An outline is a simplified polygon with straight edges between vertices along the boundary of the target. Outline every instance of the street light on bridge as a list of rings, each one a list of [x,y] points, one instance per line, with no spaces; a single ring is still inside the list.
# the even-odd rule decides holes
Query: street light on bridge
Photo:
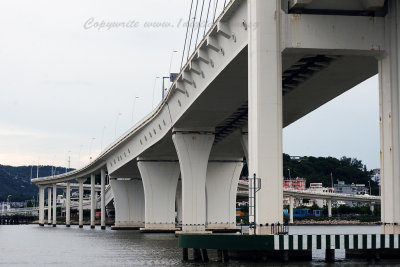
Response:
[[[116,138],[117,132],[117,127],[119,116],[120,116],[123,114],[119,112],[116,117],[115,128],[115,134],[114,138]]]
[[[92,160],[91,152],[93,141],[97,138],[93,137],[92,136],[90,144],[90,149],[89,151],[90,163]]]
[[[135,109],[136,99],[139,99],[138,95],[137,97],[136,95],[133,101],[132,114],[131,124],[132,123],[133,125],[134,117],[134,113]]]

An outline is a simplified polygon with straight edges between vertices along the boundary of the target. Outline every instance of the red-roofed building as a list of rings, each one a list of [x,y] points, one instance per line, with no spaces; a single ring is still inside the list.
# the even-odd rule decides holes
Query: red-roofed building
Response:
[[[284,179],[284,185],[283,183],[284,189],[304,190],[306,189],[306,179],[297,177],[294,179]]]

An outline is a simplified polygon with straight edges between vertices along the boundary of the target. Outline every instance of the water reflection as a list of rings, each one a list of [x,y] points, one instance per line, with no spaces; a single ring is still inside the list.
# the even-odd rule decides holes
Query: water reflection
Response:
[[[191,262],[187,263],[181,263],[182,252],[178,247],[178,240],[171,234],[141,234],[137,231],[118,231],[94,229],[87,227],[80,229],[74,226],[67,228],[63,226],[54,227],[40,227],[36,225],[28,225],[10,226],[0,226],[0,265],[27,266],[42,266],[46,265],[69,266],[142,266],[146,265],[167,266],[265,266],[265,263],[238,263],[232,262],[228,264],[216,263],[200,264]],[[291,234],[309,233],[318,234],[334,234],[339,232],[338,227],[317,227],[300,226],[289,229]],[[341,233],[367,233],[379,233],[379,227],[346,226],[340,228]],[[313,255],[314,261],[306,264],[290,263],[289,266],[324,266],[324,251],[314,251]],[[355,266],[366,266],[365,262],[351,262],[344,260],[344,250],[337,250],[336,255],[341,261],[336,265]],[[388,262],[384,265],[399,266],[396,262]],[[275,264],[269,263],[268,266],[280,266],[279,262]],[[210,259],[214,253],[210,252]]]

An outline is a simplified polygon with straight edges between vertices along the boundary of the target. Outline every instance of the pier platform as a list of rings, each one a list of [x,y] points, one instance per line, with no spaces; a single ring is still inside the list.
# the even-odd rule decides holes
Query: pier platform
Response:
[[[396,257],[400,259],[400,235],[367,234],[347,235],[258,235],[220,234],[181,234],[179,237],[179,247],[183,249],[183,260],[189,260],[189,249],[193,249],[193,260],[198,261],[208,261],[208,250],[217,250],[218,261],[229,261],[229,259],[242,260],[257,260],[255,261],[277,260],[288,261],[293,260],[300,261],[298,260],[311,261],[312,259],[311,254],[312,250],[326,250],[326,261],[331,262],[335,260],[335,249],[345,249],[348,255],[353,255],[355,251],[360,252],[356,255],[364,255],[366,259],[372,258],[377,259],[386,257],[391,258]]]

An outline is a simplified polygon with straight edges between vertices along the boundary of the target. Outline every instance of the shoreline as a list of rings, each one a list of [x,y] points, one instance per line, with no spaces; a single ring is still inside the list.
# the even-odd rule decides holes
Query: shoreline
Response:
[[[306,220],[302,221],[295,222],[292,224],[288,224],[291,226],[311,226],[322,225],[329,226],[327,225],[342,226],[350,226],[355,225],[353,226],[361,225],[365,226],[366,225],[377,226],[381,224],[382,223],[376,222],[361,222],[358,220],[331,220],[317,221],[309,220]]]

